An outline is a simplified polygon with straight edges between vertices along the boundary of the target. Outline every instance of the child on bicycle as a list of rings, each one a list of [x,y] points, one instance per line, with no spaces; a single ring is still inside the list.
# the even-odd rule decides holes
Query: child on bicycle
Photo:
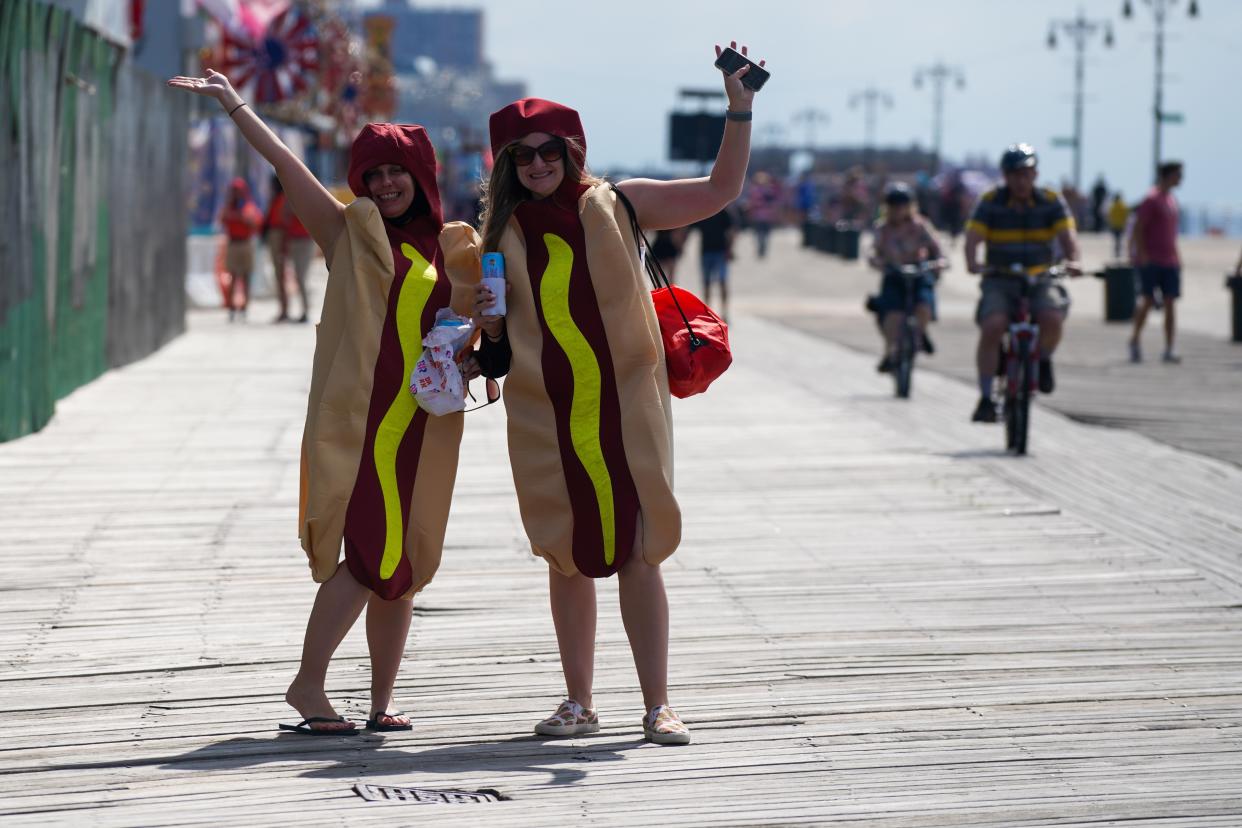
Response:
[[[872,306],[878,316],[885,343],[884,355],[876,369],[883,374],[892,370],[897,352],[899,335],[906,308],[906,282],[900,274],[900,267],[931,261],[935,263],[915,284],[914,310],[922,350],[928,354],[934,353],[934,347],[926,331],[934,316],[935,298],[934,291],[935,279],[943,264],[942,252],[929,223],[917,212],[910,190],[905,184],[897,183],[889,187],[884,198],[885,212],[874,228],[874,247],[869,264],[883,272],[880,292]]]

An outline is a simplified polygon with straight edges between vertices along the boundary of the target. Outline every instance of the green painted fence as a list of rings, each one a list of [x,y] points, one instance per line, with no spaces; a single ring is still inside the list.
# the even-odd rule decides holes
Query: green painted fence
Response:
[[[29,0],[0,0],[0,297],[0,442],[41,429],[52,418],[57,400],[109,369],[150,353],[184,328],[185,198],[185,103],[128,63],[125,50],[78,23],[68,12]]]

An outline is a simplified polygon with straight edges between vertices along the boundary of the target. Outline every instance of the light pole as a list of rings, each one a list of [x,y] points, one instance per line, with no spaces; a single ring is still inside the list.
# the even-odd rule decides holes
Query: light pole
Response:
[[[935,161],[934,172],[938,171],[941,163],[943,126],[944,92],[946,83],[953,81],[958,89],[965,88],[965,76],[961,68],[939,61],[930,66],[917,68],[913,82],[916,88],[921,88],[925,80],[931,81],[933,95],[933,149]]]
[[[1153,176],[1162,160],[1162,127],[1164,123],[1181,123],[1182,117],[1181,113],[1166,113],[1163,108],[1163,92],[1164,74],[1163,70],[1164,52],[1164,29],[1168,13],[1180,0],[1142,0],[1151,9],[1155,23],[1155,85],[1153,111]],[[1123,17],[1130,18],[1134,13],[1132,0],[1124,0],[1122,11]],[[1188,16],[1192,18],[1197,17],[1199,12],[1197,0],[1188,0]]]
[[[893,105],[892,97],[888,93],[873,86],[870,86],[851,95],[849,103],[851,110],[861,105],[864,112],[864,167],[868,166],[875,142],[876,120],[877,108],[881,106],[891,109]]]
[[[794,113],[792,119],[795,124],[804,124],[807,131],[807,149],[813,156],[817,145],[816,138],[816,125],[822,123],[826,124],[829,120],[827,112],[813,108],[807,108]]]
[[[1050,49],[1056,49],[1058,31],[1069,37],[1075,48],[1075,80],[1072,148],[1073,152],[1073,185],[1081,191],[1082,182],[1081,177],[1083,135],[1085,55],[1087,43],[1098,32],[1102,32],[1105,46],[1113,46],[1113,31],[1109,21],[1088,19],[1081,8],[1075,18],[1050,21],[1047,41]]]

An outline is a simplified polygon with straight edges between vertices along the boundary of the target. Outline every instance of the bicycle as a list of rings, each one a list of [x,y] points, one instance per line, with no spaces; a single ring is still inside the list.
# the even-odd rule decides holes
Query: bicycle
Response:
[[[943,260],[927,260],[916,264],[885,267],[885,276],[895,276],[902,279],[904,305],[898,336],[898,347],[892,366],[896,397],[906,399],[910,396],[913,369],[916,355],[922,346],[922,338],[915,313],[920,283],[927,279],[933,281],[938,278],[939,269],[943,266]]]
[[[1036,288],[1043,284],[1051,283],[1068,272],[1062,266],[1053,266],[1038,274],[1032,274],[1016,265],[1011,271],[991,270],[990,275],[1021,279],[1021,290],[1017,306],[1011,314],[1011,321],[1001,343],[997,374],[1001,380],[1000,401],[1005,423],[1006,449],[1017,455],[1027,454],[1031,401],[1038,389],[1040,365],[1040,329],[1031,312],[1031,298]]]

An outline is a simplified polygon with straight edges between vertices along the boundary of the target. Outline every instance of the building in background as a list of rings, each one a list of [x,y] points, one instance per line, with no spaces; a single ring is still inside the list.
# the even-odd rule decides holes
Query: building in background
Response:
[[[483,50],[485,16],[482,10],[448,8],[422,9],[405,0],[388,0],[381,6],[365,15],[364,27],[388,30],[389,57],[395,77],[395,107],[392,117],[396,122],[420,124],[427,128],[441,161],[441,186],[446,219],[475,219],[479,180],[491,166],[486,127],[490,113],[527,93],[524,82],[497,80]]]

